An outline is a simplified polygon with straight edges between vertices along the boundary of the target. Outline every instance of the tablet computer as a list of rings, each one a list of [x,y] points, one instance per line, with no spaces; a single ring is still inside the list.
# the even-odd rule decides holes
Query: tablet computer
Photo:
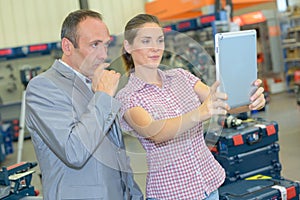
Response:
[[[220,81],[220,85],[217,90],[228,94],[228,98],[227,102],[231,108],[235,108],[251,104],[250,103],[250,98],[257,88],[254,85],[254,83],[257,78],[257,67],[256,30],[245,30],[244,31],[240,31],[221,33],[217,33],[215,36],[215,47],[216,69],[216,79]]]

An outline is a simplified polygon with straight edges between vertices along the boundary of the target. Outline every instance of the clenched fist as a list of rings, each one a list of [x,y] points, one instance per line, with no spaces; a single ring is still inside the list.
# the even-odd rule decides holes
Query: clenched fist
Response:
[[[92,80],[92,90],[95,92],[99,91],[104,92],[110,95],[110,96],[114,96],[116,92],[119,82],[120,77],[120,73],[118,73],[113,70],[106,70],[106,69],[102,67],[98,67],[95,71]]]

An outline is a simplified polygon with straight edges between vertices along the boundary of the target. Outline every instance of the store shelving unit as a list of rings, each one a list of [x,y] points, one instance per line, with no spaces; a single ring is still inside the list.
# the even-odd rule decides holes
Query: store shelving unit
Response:
[[[60,50],[61,47],[60,42],[55,42],[51,43],[37,44],[32,45],[15,47],[9,48],[0,49],[0,61],[2,61],[20,58],[31,57],[39,55],[45,55],[49,54],[53,52],[53,50]]]
[[[257,50],[258,56],[257,54],[258,72],[258,77],[262,79],[270,72],[272,71],[272,70],[271,49],[267,23],[265,20],[264,22],[249,24],[241,26],[241,30],[246,30],[255,29],[257,32]]]
[[[296,12],[291,12],[285,15],[285,23],[286,29],[282,31],[283,37],[282,44],[284,55],[284,70],[286,81],[288,92],[293,91],[294,80],[295,72],[300,70],[300,12],[298,11]]]
[[[229,31],[229,24],[227,20],[227,15],[225,11],[221,11],[215,14],[205,15],[190,19],[187,20],[177,21],[164,27],[166,33],[165,38],[165,52],[163,60],[163,64],[173,68],[180,67],[188,70],[198,77],[207,84],[211,85],[215,80],[214,53],[214,36],[216,33]]]

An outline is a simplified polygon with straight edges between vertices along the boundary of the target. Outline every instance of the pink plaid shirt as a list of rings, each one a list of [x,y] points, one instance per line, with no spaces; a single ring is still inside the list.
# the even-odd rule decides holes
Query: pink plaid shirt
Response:
[[[139,136],[121,117],[121,125],[124,131],[132,131],[138,136],[140,141],[147,153],[147,162],[149,171],[147,175],[146,194],[148,198],[164,199],[168,200],[187,199],[204,199],[206,195],[217,189],[223,182],[225,178],[225,174],[224,170],[214,158],[205,143],[203,133],[202,122],[177,137],[166,142],[156,143],[146,138]],[[199,79],[190,73],[182,69],[175,69],[171,70],[165,71],[158,70],[162,80],[162,88],[146,83],[131,73],[128,84],[117,94],[117,99],[123,104],[120,113],[123,117],[125,111],[136,106],[142,107],[148,111],[152,116],[156,120],[171,118],[179,116],[192,110],[199,106],[201,103],[197,95],[194,91],[194,86]]]

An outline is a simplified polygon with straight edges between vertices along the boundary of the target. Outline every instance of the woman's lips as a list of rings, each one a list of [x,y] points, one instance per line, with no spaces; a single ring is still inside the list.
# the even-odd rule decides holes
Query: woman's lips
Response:
[[[160,58],[160,56],[149,56],[150,59],[156,60]]]

